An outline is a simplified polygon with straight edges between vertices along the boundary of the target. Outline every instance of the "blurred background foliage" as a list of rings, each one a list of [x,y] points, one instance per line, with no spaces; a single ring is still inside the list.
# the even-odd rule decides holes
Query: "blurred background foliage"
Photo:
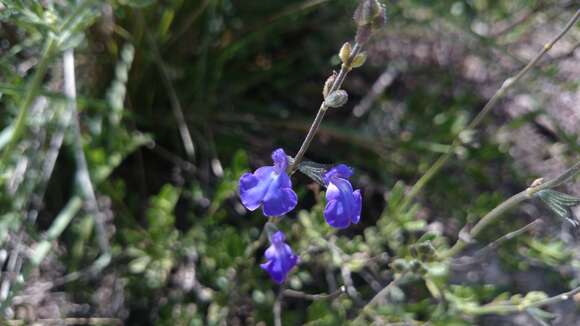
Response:
[[[354,184],[364,191],[362,223],[335,233],[322,219],[324,202],[320,187],[301,174],[293,178],[301,205],[278,223],[301,260],[285,287],[300,295],[285,294],[259,267],[266,244],[261,230],[266,220],[259,212],[247,212],[236,197],[238,179],[243,172],[270,163],[270,151],[281,146],[288,153],[296,153],[320,103],[322,83],[339,64],[338,48],[354,36],[354,0],[241,1],[231,0],[180,0],[56,1],[3,0],[0,5],[0,148],[2,152],[0,206],[0,300],[4,322],[62,320],[93,317],[93,321],[112,324],[207,325],[273,324],[278,303],[283,324],[338,325],[359,316],[358,322],[446,325],[572,325],[580,322],[576,296],[543,310],[532,308],[522,311],[486,311],[486,303],[533,303],[579,285],[580,258],[573,230],[535,202],[525,204],[491,227],[458,259],[439,260],[434,256],[454,243],[464,224],[472,223],[537,177],[557,174],[579,158],[580,93],[578,89],[580,29],[576,26],[500,104],[480,129],[461,134],[463,144],[455,150],[455,158],[429,183],[410,209],[400,209],[406,191],[447,147],[494,92],[552,38],[579,7],[574,1],[521,0],[509,1],[474,0],[386,1],[389,23],[369,44],[367,64],[350,75],[344,86],[350,93],[349,105],[329,113],[307,157],[319,163],[346,163],[356,168]],[[78,104],[73,109],[64,94],[63,55],[73,49]],[[539,217],[541,225],[482,256],[476,250]],[[381,305],[362,307],[397,276]],[[81,155],[85,157],[95,196],[83,181]],[[311,300],[304,294],[331,293],[331,297]],[[580,188],[572,183],[567,190],[578,195]]]

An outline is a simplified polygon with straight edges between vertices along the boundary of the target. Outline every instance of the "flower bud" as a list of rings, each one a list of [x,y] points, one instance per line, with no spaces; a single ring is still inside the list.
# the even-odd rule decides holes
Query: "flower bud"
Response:
[[[331,93],[326,97],[324,101],[326,105],[327,106],[333,108],[338,108],[344,105],[348,100],[348,94],[346,91],[342,90],[336,90]]]
[[[390,265],[391,269],[396,273],[401,273],[405,272],[409,270],[409,265],[407,261],[399,258],[399,259],[394,260]]]
[[[342,62],[342,63],[346,63],[350,57],[352,51],[352,47],[350,43],[349,42],[345,42],[347,43],[344,43],[339,52],[339,56]]]
[[[422,266],[421,262],[415,259],[414,259],[409,262],[409,269],[413,272],[418,272],[421,270]]]
[[[362,0],[355,11],[353,18],[358,26],[355,41],[360,44],[366,43],[374,31],[383,27],[387,23],[386,8],[377,0]]]
[[[378,29],[382,28],[386,23],[387,21],[387,14],[386,9],[382,4],[380,7],[379,14],[373,19],[372,24],[373,28]]]
[[[333,74],[326,79],[323,89],[323,96],[325,99],[328,95],[333,85],[337,75],[336,71],[333,71]]]
[[[357,68],[362,66],[365,63],[367,56],[368,55],[364,52],[360,52],[362,53],[357,54],[353,60],[351,64],[351,68]]]
[[[366,25],[372,23],[375,18],[380,14],[381,4],[376,0],[361,0],[353,16],[354,21],[360,26]]]

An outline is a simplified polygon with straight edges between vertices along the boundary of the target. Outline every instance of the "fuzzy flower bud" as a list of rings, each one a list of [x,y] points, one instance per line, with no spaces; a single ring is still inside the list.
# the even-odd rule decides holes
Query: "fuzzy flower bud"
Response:
[[[367,56],[366,52],[362,52],[358,54],[357,54],[353,60],[351,64],[351,68],[357,68],[362,66],[365,62],[367,58]]]
[[[327,106],[333,108],[338,108],[344,105],[348,100],[348,94],[346,91],[342,90],[336,90],[328,95],[325,99],[324,101],[326,105]]]
[[[323,97],[326,98],[329,94],[330,90],[332,87],[336,79],[337,74],[336,71],[333,71],[333,74],[326,79],[323,89]]]
[[[352,47],[350,43],[349,42],[345,42],[347,43],[344,43],[339,52],[339,56],[342,62],[342,63],[346,63],[350,57],[352,51]]]
[[[387,14],[386,9],[382,4],[381,7],[379,11],[379,14],[374,18],[372,22],[373,28],[379,29],[383,27],[386,24],[387,20]]]
[[[377,0],[361,0],[353,16],[354,21],[356,22],[358,26],[368,25],[368,24],[372,23],[375,18],[380,15],[381,5]]]
[[[353,17],[358,26],[355,41],[360,44],[366,43],[375,30],[382,28],[386,24],[387,20],[386,9],[378,0],[361,0],[357,8]]]

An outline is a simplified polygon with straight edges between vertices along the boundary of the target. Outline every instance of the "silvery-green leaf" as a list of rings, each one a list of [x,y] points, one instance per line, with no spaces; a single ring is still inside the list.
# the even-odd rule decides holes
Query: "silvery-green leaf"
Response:
[[[548,319],[556,317],[556,315],[544,310],[540,309],[536,307],[532,307],[532,308],[525,309],[529,312],[543,319]]]
[[[552,191],[551,198],[552,196],[552,200],[566,206],[572,207],[580,204],[580,198],[576,197],[563,193],[558,192],[556,191]]]
[[[329,166],[322,164],[310,161],[303,161],[298,165],[298,169],[304,174],[309,177],[316,182],[325,187],[324,176],[327,171]]]
[[[562,218],[567,219],[574,227],[580,226],[580,222],[575,217],[571,208],[575,206],[580,204],[580,198],[549,189],[538,191],[536,194],[547,207],[557,215]]]

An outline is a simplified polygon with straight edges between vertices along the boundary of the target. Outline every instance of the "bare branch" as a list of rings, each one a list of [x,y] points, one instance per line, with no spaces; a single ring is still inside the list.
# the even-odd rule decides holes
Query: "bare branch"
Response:
[[[309,300],[313,301],[322,300],[331,300],[341,295],[346,292],[346,288],[344,285],[332,293],[310,294],[298,291],[287,289],[282,292],[283,296],[296,298]]]

